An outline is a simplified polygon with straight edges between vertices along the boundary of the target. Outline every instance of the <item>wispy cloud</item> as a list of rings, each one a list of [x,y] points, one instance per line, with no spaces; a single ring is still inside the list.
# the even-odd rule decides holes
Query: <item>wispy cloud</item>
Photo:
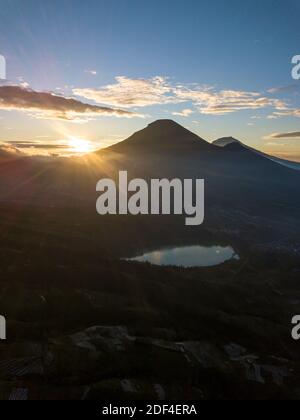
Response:
[[[51,143],[47,143],[31,141],[11,141],[5,145],[9,146],[19,150],[22,149],[30,149],[34,148],[35,149],[39,149],[43,150],[44,149],[48,150],[53,149],[65,149],[70,147],[71,146],[67,143],[59,143],[55,142]]]
[[[300,109],[286,108],[284,111],[284,109],[280,111],[280,109],[269,116],[267,117],[270,119],[277,119],[283,117],[296,117],[300,118]]]
[[[171,114],[175,116],[188,117],[194,113],[195,112],[191,109],[183,109],[182,111],[178,112],[174,112]]]
[[[286,147],[286,144],[284,143],[273,142],[269,142],[265,145],[272,147]]]
[[[288,106],[286,102],[257,92],[252,92],[236,90],[217,90],[215,87],[203,85],[194,85],[172,84],[168,78],[159,76],[148,79],[131,79],[124,76],[116,77],[116,83],[99,88],[73,89],[73,94],[86,99],[92,100],[98,104],[129,108],[142,107],[154,105],[159,105],[185,103],[191,102],[201,114],[214,115],[224,115],[245,110],[259,110],[267,108],[271,108],[275,111],[279,112],[288,111]],[[172,113],[173,115],[186,116],[191,115],[192,111],[185,109],[181,112]]]
[[[169,83],[167,78],[158,76],[150,79],[131,79],[125,76],[116,77],[116,83],[97,89],[90,88],[82,89],[74,89],[73,93],[78,96],[94,101],[99,104],[103,104],[128,108],[133,107],[143,107],[152,105],[176,103],[183,101],[174,95],[172,86]]]
[[[93,76],[97,76],[98,74],[99,73],[95,70],[85,70],[85,73],[89,74]]]
[[[257,110],[269,107],[275,108],[277,110],[284,110],[288,107],[284,101],[263,96],[257,92],[252,92],[233,90],[224,90],[218,91],[211,87],[200,87],[192,89],[182,87],[176,89],[176,94],[178,98],[192,101],[198,109],[200,113],[205,114],[223,115],[244,110]]]
[[[127,111],[94,105],[87,104],[72,98],[57,95],[50,92],[39,92],[20,86],[0,86],[0,109],[9,111],[14,110],[28,113],[35,118],[50,119],[58,119],[68,121],[79,121],[83,122],[99,116],[107,116],[126,117],[130,118],[142,115]]]
[[[291,93],[299,91],[299,87],[297,84],[293,84],[291,85],[275,87],[272,88],[267,91],[267,92],[271,94],[284,93]]]
[[[286,133],[274,133],[268,136],[267,138],[270,139],[300,139],[300,132],[288,132]]]

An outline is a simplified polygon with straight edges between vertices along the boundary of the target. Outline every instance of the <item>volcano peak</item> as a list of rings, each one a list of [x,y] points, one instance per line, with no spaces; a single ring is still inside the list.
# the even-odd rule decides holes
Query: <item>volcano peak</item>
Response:
[[[157,120],[151,123],[144,129],[135,133],[126,140],[111,147],[109,150],[117,152],[138,151],[156,152],[167,151],[190,151],[192,152],[196,150],[210,150],[215,147],[211,145],[203,139],[198,136],[171,119],[160,119],[162,120]]]

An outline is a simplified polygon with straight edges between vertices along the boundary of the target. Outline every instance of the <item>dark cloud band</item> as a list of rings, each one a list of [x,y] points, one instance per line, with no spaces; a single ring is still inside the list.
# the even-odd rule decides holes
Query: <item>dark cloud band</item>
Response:
[[[25,112],[29,112],[39,118],[70,120],[83,119],[91,117],[100,116],[134,117],[139,115],[132,112],[101,106],[87,104],[75,99],[56,95],[50,92],[39,92],[19,86],[0,86],[0,109],[9,110],[16,110]]]

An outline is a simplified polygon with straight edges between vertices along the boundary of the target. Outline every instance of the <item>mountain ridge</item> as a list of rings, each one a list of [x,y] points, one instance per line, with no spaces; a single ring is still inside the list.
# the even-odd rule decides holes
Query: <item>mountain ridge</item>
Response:
[[[253,152],[257,155],[265,158],[275,163],[285,167],[296,171],[300,171],[300,163],[284,159],[274,156],[268,154],[246,145],[242,141],[238,140],[233,137],[224,137],[214,141],[212,144],[225,150],[237,151],[238,150],[242,151],[242,149]]]
[[[216,147],[194,133],[172,120],[165,119],[161,120],[157,120],[151,123],[145,128],[135,133],[125,140],[103,150],[123,153],[127,152],[138,151],[138,152],[147,151],[160,152],[158,151],[186,150],[191,149],[196,150],[213,151],[217,150]]]

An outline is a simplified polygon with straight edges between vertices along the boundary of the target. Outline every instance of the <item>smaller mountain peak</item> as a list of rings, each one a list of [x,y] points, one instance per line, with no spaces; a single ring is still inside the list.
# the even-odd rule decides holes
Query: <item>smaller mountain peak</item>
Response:
[[[221,138],[216,140],[212,143],[216,146],[223,147],[225,147],[231,144],[241,144],[241,142],[233,137],[223,137]]]
[[[229,143],[227,145],[223,146],[223,150],[224,149],[228,151],[249,151],[250,149],[242,144],[241,142],[237,141]]]

